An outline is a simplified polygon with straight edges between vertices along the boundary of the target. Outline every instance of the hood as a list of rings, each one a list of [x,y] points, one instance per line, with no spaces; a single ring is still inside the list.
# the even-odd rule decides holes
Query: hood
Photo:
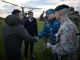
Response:
[[[10,15],[5,18],[5,22],[6,24],[14,26],[17,25],[21,24],[20,18],[19,20],[16,15]]]

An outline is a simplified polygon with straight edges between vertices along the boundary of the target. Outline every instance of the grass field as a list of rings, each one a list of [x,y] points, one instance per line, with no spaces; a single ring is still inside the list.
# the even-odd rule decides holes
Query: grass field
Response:
[[[4,25],[4,23],[2,19],[0,19],[0,60],[5,60],[5,53],[3,45],[2,33],[2,29]]]
[[[41,40],[39,40],[36,44],[35,42],[34,52],[36,56],[35,60],[52,60],[52,56],[49,54],[52,54],[48,51],[50,50],[45,50],[47,51],[43,52],[44,43],[43,39]],[[6,56],[3,42],[2,33],[2,29],[4,25],[4,21],[0,19],[0,60],[5,60],[6,58]],[[43,27],[43,22],[42,21],[38,21],[38,31],[41,31]],[[24,52],[23,54],[24,50],[24,42],[22,45],[22,60],[23,60]]]
[[[42,40],[44,39],[40,40],[36,43],[35,42],[34,53],[36,56],[35,60],[51,60],[52,56],[51,58],[50,53],[47,49],[43,54],[44,41]],[[4,22],[1,18],[0,21],[0,60],[5,60],[6,58],[6,56],[3,42],[2,33],[2,29],[4,25]],[[38,31],[41,31],[43,27],[43,23],[44,22],[40,21],[38,23]],[[24,42],[22,45],[22,60],[23,60],[24,52],[23,54],[24,50]]]

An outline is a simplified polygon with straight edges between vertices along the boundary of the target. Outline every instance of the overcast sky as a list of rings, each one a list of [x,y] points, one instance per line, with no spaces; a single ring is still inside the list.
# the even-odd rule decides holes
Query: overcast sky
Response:
[[[39,17],[39,16],[42,12],[44,10],[51,8],[55,9],[55,7],[61,4],[66,4],[70,6],[73,6],[75,9],[76,10],[80,12],[80,0],[5,0],[3,1],[8,1],[8,2],[16,4],[20,6],[27,7],[39,8],[43,8],[44,9],[39,9],[33,10],[34,14],[34,17]],[[10,14],[10,13],[12,10],[17,8],[20,9],[20,8],[9,4],[5,3],[0,0],[0,15],[1,17],[5,17]],[[25,9],[25,12],[29,10],[30,9]]]

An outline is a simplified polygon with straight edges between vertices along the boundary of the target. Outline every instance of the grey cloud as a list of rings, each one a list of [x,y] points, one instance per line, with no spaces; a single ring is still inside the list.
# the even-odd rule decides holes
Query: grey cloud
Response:
[[[35,0],[27,2],[26,1],[23,5],[22,3],[22,6],[33,7],[35,7],[47,5],[56,5],[58,3],[56,2],[47,2],[47,0],[41,0],[33,1]]]

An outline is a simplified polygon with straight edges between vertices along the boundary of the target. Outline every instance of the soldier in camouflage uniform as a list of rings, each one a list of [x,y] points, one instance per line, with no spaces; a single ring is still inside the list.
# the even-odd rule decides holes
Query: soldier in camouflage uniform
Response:
[[[75,24],[78,28],[80,25],[80,16],[78,11],[75,11],[73,7],[70,7],[69,10],[70,11],[68,16],[73,23],[75,23]]]
[[[68,17],[70,18],[72,22],[74,22],[78,29],[79,33],[77,35],[79,38],[80,41],[80,15],[78,11],[75,11],[73,7],[70,7],[69,9],[70,13],[69,11],[69,16]],[[79,49],[80,48],[80,44],[79,43]],[[79,50],[80,53],[80,49]],[[79,58],[79,60],[80,60],[80,59]]]
[[[69,9],[69,6],[62,4],[64,5],[61,5],[55,8],[56,12],[56,18],[59,19],[60,23],[61,21],[61,25],[60,28],[57,34],[56,35],[58,43],[56,45],[52,45],[51,47],[53,54],[56,53],[58,54],[59,60],[65,60],[64,57],[65,56],[67,60],[77,60],[77,55],[78,43],[77,36],[76,35],[78,31],[76,25],[69,19],[67,14]],[[67,12],[67,13],[66,14],[66,12]]]

